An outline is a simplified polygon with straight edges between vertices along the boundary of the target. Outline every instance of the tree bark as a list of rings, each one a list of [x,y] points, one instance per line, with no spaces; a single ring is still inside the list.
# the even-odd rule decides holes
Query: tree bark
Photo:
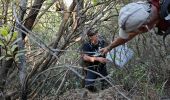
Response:
[[[41,7],[42,7],[43,3],[45,0],[35,0],[32,7],[30,8],[32,8],[29,13],[27,18],[26,19],[25,24],[24,22],[24,26],[29,30],[32,30],[32,28],[36,19],[37,16],[39,12]],[[27,98],[27,91],[28,85],[27,87],[28,83],[27,84],[28,80],[28,76],[27,79],[24,80],[24,83],[22,87],[23,87],[22,90],[22,98],[20,99],[26,100]],[[26,36],[23,32],[22,37],[23,41]]]
[[[26,66],[26,60],[25,55],[21,55],[20,57],[19,55],[19,64],[18,62],[19,69],[19,73],[21,88],[21,100],[27,100],[27,94],[24,88],[24,82],[26,75],[26,68],[25,70]],[[20,3],[19,16],[18,20],[19,18],[19,22],[23,22],[22,21],[26,12],[27,0],[21,0]],[[18,50],[20,51],[24,50],[24,44],[23,40],[19,40],[21,41],[18,41]],[[18,38],[22,38],[22,33],[19,29],[18,31],[19,35],[18,34]],[[20,29],[21,29],[21,26],[18,24],[15,25]]]
[[[27,18],[26,19],[25,24],[24,22],[24,26],[28,29],[31,30],[33,26],[37,16],[43,3],[45,0],[35,0],[33,6],[30,8],[32,8],[29,13]],[[22,38],[24,39],[26,35],[24,34],[22,34]]]
[[[39,8],[40,9],[42,5],[45,0],[35,0],[32,8],[29,13],[27,18],[24,24],[26,28],[29,28],[27,29],[31,30],[37,16],[39,12]],[[4,94],[3,93],[5,84],[7,78],[7,74],[9,70],[12,66],[13,62],[13,59],[11,59],[7,61],[4,61],[2,66],[0,66],[0,70],[1,68],[0,73],[0,93]],[[23,19],[23,15],[25,12],[23,11],[20,17],[22,19]],[[24,39],[26,35],[22,33],[22,38],[24,41]],[[23,86],[25,87],[24,91],[28,90],[26,88],[26,87],[27,86]],[[3,98],[0,94],[0,99]],[[6,10],[5,12],[7,12]],[[24,97],[23,98],[24,100]]]
[[[9,60],[5,62],[6,61],[2,62],[2,60],[0,60],[0,100],[3,100],[4,98],[3,94],[4,96],[4,86],[5,84],[8,71],[8,69],[12,66],[12,62],[14,61],[10,60]],[[3,18],[0,22],[0,26],[1,26],[6,23],[7,23],[8,8],[9,6],[9,0],[5,0],[7,1],[1,1],[3,5],[3,13],[2,11]],[[0,48],[1,49],[1,46]],[[0,52],[1,54],[1,51]]]
[[[4,100],[2,99],[3,97],[2,93],[3,95],[4,93],[4,87],[6,82],[8,71],[11,67],[13,63],[13,59],[9,59],[11,60],[3,61],[2,67],[1,65],[0,68],[1,69],[0,72],[0,94],[1,92],[0,96],[0,100]]]

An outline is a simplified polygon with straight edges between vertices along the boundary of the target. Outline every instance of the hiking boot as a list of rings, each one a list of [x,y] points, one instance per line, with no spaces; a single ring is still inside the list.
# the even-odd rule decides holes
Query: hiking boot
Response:
[[[103,90],[109,88],[109,84],[106,82],[102,82],[101,85],[101,90]]]
[[[97,89],[93,86],[87,86],[86,89],[87,89],[91,92],[97,92]]]

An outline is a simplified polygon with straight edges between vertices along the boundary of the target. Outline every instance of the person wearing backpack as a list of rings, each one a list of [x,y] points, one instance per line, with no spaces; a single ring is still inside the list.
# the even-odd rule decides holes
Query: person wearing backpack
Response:
[[[106,77],[109,74],[107,73],[107,69],[106,69],[106,62],[109,61],[105,58],[105,55],[102,55],[99,53],[99,49],[105,47],[105,41],[100,39],[97,30],[92,29],[87,32],[87,36],[88,36],[89,41],[86,42],[82,45],[82,54],[81,55],[82,55],[82,58],[83,60],[86,63],[86,65],[89,65],[85,67],[89,70],[86,70],[86,76],[85,76],[85,88],[87,88],[88,90],[92,92],[96,92],[98,90],[95,88],[94,83],[96,78],[97,79],[98,77],[103,78],[103,79],[100,80],[101,81],[102,85],[105,85],[106,83],[105,79],[103,77]],[[103,77],[101,77],[100,75],[102,75]],[[97,73],[99,73],[97,74]],[[101,74],[99,75],[99,74]],[[87,63],[88,63],[88,64]],[[102,87],[103,87],[103,86]]]
[[[165,39],[165,38],[170,32],[170,27],[169,29],[170,25],[170,0],[148,0],[149,3],[153,5],[158,9],[159,15],[159,21],[156,25],[157,29],[158,27],[158,32],[156,32],[156,34],[161,35],[163,35],[163,39]]]
[[[114,48],[120,45],[124,44],[132,39],[139,34],[147,32],[154,28],[157,28],[158,30],[159,31],[155,32],[156,34],[161,35],[163,36],[163,40],[165,40],[165,38],[169,33],[170,35],[170,0],[147,0],[150,2],[142,2],[130,3],[121,8],[118,19],[119,29],[119,37],[116,38],[111,44],[104,48],[100,49],[101,54],[105,54]],[[168,78],[164,88],[168,96],[170,96],[170,72],[168,69],[167,72],[169,75],[167,76]]]
[[[119,29],[119,37],[114,40],[111,44],[106,47],[101,49],[100,52],[104,54],[105,54],[112,49],[127,42],[132,39],[137,35],[147,32],[156,27],[157,29],[158,27],[158,31],[156,32],[155,33],[159,35],[163,35],[164,40],[165,38],[170,32],[170,0],[149,0],[149,2],[144,2],[142,1],[130,3],[121,8],[118,19]]]

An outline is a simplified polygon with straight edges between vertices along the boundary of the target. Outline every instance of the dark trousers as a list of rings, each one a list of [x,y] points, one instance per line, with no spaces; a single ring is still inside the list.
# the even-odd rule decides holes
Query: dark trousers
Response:
[[[86,80],[85,83],[86,86],[90,86],[94,84],[95,81],[93,80],[96,79],[99,77],[101,78],[100,75],[97,74],[87,70],[87,72],[86,79],[90,79],[91,80]],[[101,74],[103,76],[107,76],[108,75],[107,72],[106,66],[93,66],[95,67],[91,66],[89,67],[88,68],[88,69],[96,72]],[[104,82],[105,80],[106,79],[102,79],[101,82]]]

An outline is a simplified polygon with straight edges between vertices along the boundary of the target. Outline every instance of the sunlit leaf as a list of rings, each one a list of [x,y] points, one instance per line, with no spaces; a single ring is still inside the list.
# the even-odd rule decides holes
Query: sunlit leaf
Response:
[[[0,46],[4,46],[3,42],[0,40]]]
[[[6,27],[5,29],[4,27],[0,29],[0,34],[5,37],[8,35],[8,31]]]
[[[14,41],[11,45],[15,45],[17,42],[21,40],[21,38],[18,38],[18,39]]]
[[[15,58],[15,61],[19,61],[19,58]]]
[[[6,60],[8,60],[12,59],[12,57],[6,57]]]
[[[18,53],[15,55],[15,59],[17,59],[19,57],[24,55],[24,53]]]
[[[98,1],[96,0],[92,0],[93,5],[97,5]]]
[[[29,50],[24,49],[23,50],[19,50],[18,53],[22,53],[27,51]]]
[[[81,40],[82,38],[83,37],[79,37],[75,39],[76,42]]]
[[[18,32],[13,32],[13,34],[12,41],[16,39],[18,35]]]
[[[8,56],[9,55],[12,55],[11,51],[7,51]]]
[[[12,52],[14,52],[18,46],[19,45],[13,45],[11,49]]]
[[[7,36],[5,38],[6,41],[10,41],[11,37],[11,34],[7,34]]]
[[[1,60],[6,56],[1,56],[0,59]]]

